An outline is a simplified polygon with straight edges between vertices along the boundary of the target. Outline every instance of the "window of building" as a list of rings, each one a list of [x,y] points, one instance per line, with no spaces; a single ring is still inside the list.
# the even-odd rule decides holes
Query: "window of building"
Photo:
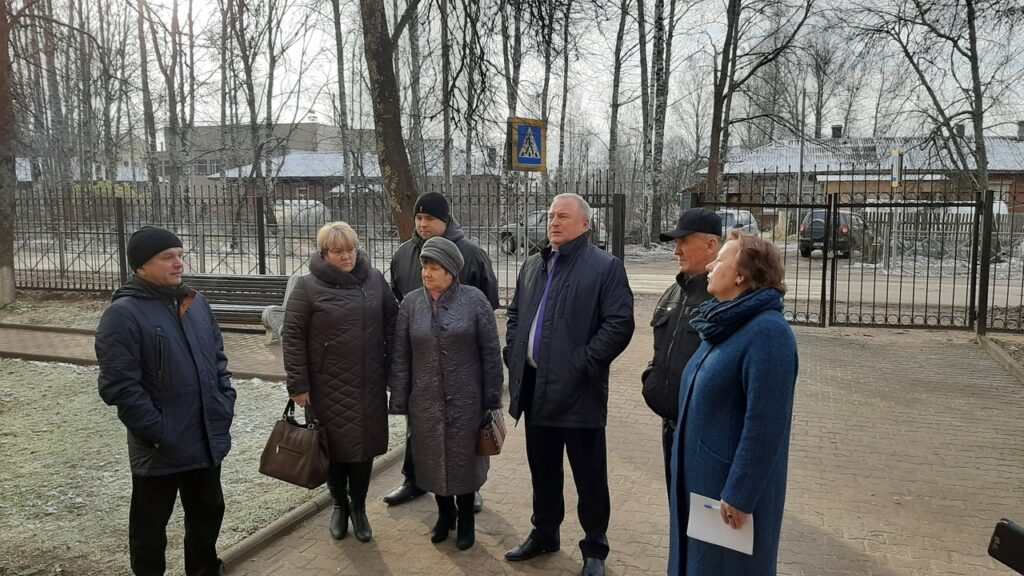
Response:
[[[300,185],[296,187],[296,198],[303,199],[308,199],[308,186],[304,185]]]
[[[205,159],[200,159],[195,162],[195,173],[198,175],[206,175],[210,174],[209,165],[208,161]]]
[[[209,174],[218,174],[222,171],[222,167],[220,159],[209,159]]]

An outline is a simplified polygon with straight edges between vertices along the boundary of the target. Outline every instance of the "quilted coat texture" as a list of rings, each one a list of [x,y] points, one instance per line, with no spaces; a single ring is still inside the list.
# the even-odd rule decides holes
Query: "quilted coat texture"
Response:
[[[156,287],[139,279],[134,279],[115,292],[98,325],[95,338],[95,350],[99,365],[98,392],[107,404],[117,406],[118,416],[127,429],[128,452],[132,473],[141,476],[160,476],[219,465],[231,448],[230,428],[233,418],[236,391],[232,388],[221,333],[205,298],[184,286],[177,290]]]
[[[458,495],[476,491],[485,482],[489,465],[488,457],[476,455],[475,448],[479,429],[486,411],[501,409],[503,377],[499,342],[495,318],[489,302],[482,292],[473,287],[454,284],[434,303],[423,288],[407,294],[402,303],[396,329],[391,385],[391,412],[397,414],[408,414],[417,484],[421,489],[440,495]]]
[[[367,255],[360,251],[353,271],[347,274],[315,253],[310,262],[310,273],[297,282],[287,303],[282,338],[284,358],[289,395],[309,392],[313,412],[326,429],[331,460],[335,462],[362,462],[387,451],[388,440],[386,388],[389,370],[389,349],[394,333],[398,304],[381,272],[369,266]]]

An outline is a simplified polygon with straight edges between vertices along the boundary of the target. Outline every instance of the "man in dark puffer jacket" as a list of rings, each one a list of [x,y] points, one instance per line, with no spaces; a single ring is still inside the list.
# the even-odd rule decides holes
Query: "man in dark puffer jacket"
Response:
[[[674,241],[680,271],[675,282],[664,293],[658,303],[651,320],[654,336],[654,356],[642,375],[642,393],[649,407],[663,419],[663,446],[667,487],[671,482],[671,453],[678,416],[678,399],[683,369],[701,343],[700,336],[689,323],[700,305],[711,298],[707,291],[707,265],[716,259],[721,243],[721,217],[714,212],[699,207],[682,212],[675,229],[661,234],[659,239],[663,242]]]
[[[220,480],[221,463],[230,448],[230,431],[236,394],[231,385],[221,333],[205,297],[182,284],[182,240],[166,229],[145,226],[130,237],[127,249],[127,259],[135,274],[133,279],[115,292],[110,307],[104,312],[96,332],[95,349],[100,369],[98,384],[100,397],[109,405],[117,405],[118,417],[126,427],[133,487],[129,515],[129,551],[132,571],[138,575],[161,575],[165,572],[166,527],[179,491],[185,516],[185,571],[188,576],[220,575],[222,566],[215,549],[224,513],[224,502]]]
[[[487,299],[494,310],[499,307],[497,280],[488,253],[466,238],[459,224],[451,215],[448,201],[443,195],[436,192],[429,192],[419,196],[414,206],[415,224],[416,230],[412,238],[402,244],[393,257],[390,269],[392,291],[400,303],[408,292],[422,288],[420,253],[423,243],[434,236],[444,237],[456,245],[464,259],[464,265],[458,275],[459,283],[479,289]],[[402,485],[384,497],[384,501],[390,506],[396,506],[414,499],[426,493],[416,485],[415,467],[413,461],[411,442],[407,436],[405,456],[402,470],[404,478]],[[482,499],[477,491],[474,501],[474,511],[479,512],[482,507]]]

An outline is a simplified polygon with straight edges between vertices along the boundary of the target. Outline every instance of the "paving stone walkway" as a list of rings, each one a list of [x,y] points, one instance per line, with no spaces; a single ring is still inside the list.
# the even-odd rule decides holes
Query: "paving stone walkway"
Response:
[[[1009,575],[1013,572],[989,559],[985,548],[994,523],[1002,516],[1024,521],[1024,386],[989,358],[966,333],[797,327],[801,364],[794,416],[788,496],[780,553],[780,574],[813,576],[868,575]],[[521,428],[511,428],[505,453],[493,459],[490,477],[484,488],[485,510],[477,518],[477,546],[466,552],[457,551],[452,540],[436,546],[428,540],[436,511],[429,496],[399,508],[387,508],[379,499],[401,481],[398,466],[386,470],[370,488],[369,516],[376,537],[367,545],[350,538],[336,543],[327,534],[328,512],[314,516],[236,567],[231,574],[245,576],[516,574],[570,575],[579,573],[578,526],[570,469],[566,466],[566,515],[560,553],[514,565],[503,561],[503,551],[519,543],[529,532],[530,486]],[[667,508],[661,460],[659,420],[645,407],[639,392],[639,376],[650,355],[652,339],[648,321],[655,299],[638,299],[638,330],[630,347],[613,366],[608,434],[609,465],[613,512],[609,534],[609,574],[664,574],[668,544]],[[0,354],[36,353],[87,362],[91,354],[92,337],[0,328]],[[279,348],[264,348],[258,335],[228,334],[226,340],[232,370],[242,373],[280,374]]]

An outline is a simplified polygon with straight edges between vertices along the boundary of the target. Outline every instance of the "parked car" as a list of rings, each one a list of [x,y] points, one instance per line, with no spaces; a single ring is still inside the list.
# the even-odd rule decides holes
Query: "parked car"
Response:
[[[840,210],[832,223],[832,235],[830,241],[830,248],[841,257],[849,258],[855,250],[863,254],[866,260],[872,260],[875,241],[874,235],[863,218],[859,214],[846,210]],[[809,257],[814,249],[824,249],[825,231],[828,210],[821,209],[808,212],[804,217],[799,227],[799,251],[801,256]]]
[[[546,210],[539,210],[530,213],[521,220],[504,225],[499,230],[499,240],[502,251],[508,254],[515,254],[521,247],[525,247],[528,254],[541,250],[549,244],[546,233],[548,216]],[[591,220],[590,232],[592,241],[601,249],[606,249],[607,243],[607,230],[600,211],[594,211]]]
[[[717,212],[723,222],[722,236],[725,237],[730,230],[737,229],[744,233],[758,235],[760,232],[757,221],[750,211],[744,210],[724,209]]]

